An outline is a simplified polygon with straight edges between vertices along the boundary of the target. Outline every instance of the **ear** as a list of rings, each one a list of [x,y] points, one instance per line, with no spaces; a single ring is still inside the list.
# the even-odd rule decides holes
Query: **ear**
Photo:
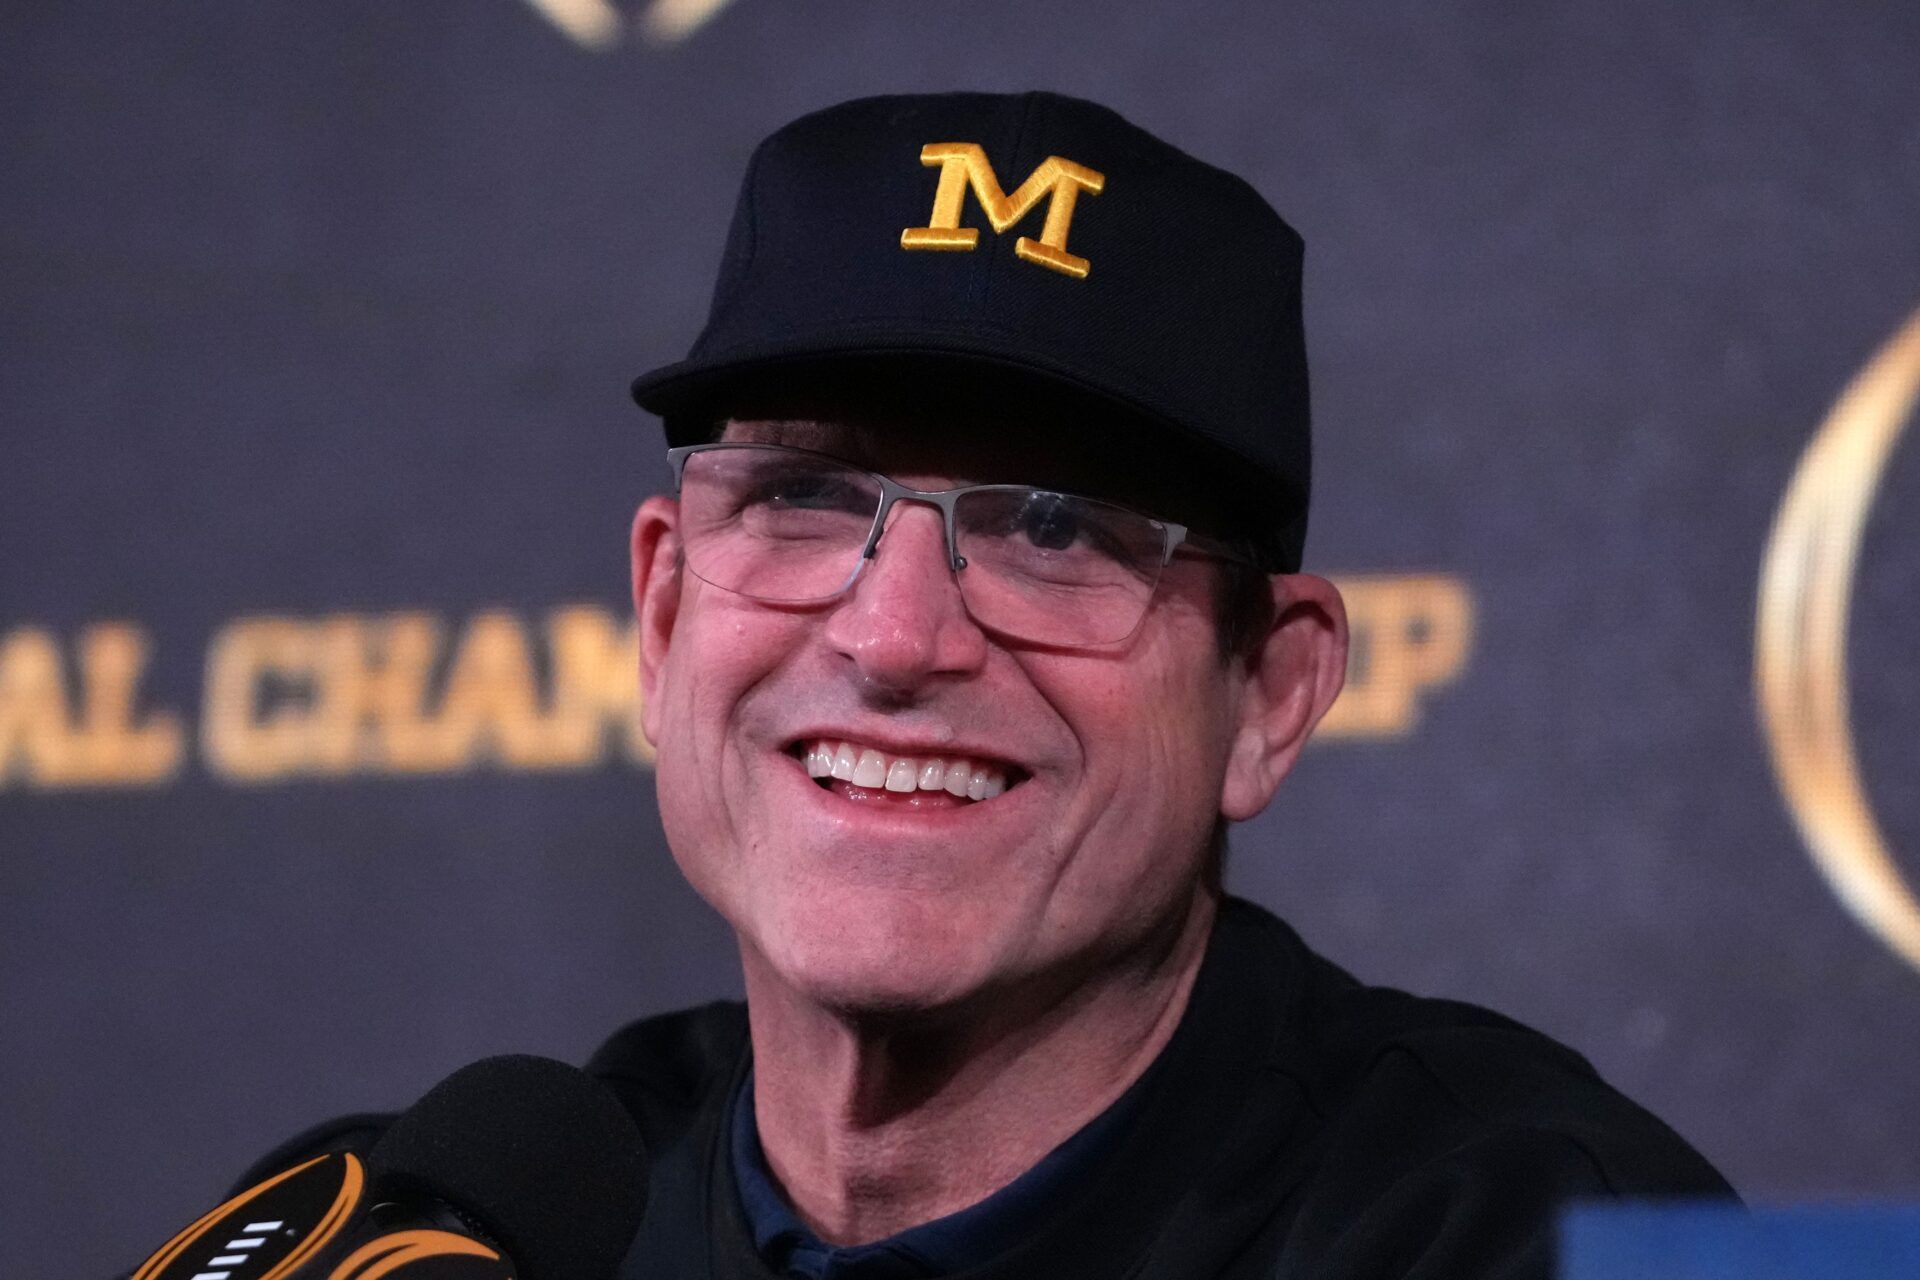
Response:
[[[678,504],[673,498],[657,495],[645,499],[636,511],[631,532],[631,582],[637,627],[641,705],[641,728],[649,741],[658,741],[656,695],[678,612],[682,582],[678,533]]]
[[[1346,609],[1337,588],[1325,579],[1308,573],[1274,576],[1274,623],[1262,642],[1240,661],[1238,704],[1233,739],[1221,796],[1220,814],[1233,822],[1251,818],[1265,807],[1293,765],[1312,730],[1333,703],[1344,683],[1349,643]]]

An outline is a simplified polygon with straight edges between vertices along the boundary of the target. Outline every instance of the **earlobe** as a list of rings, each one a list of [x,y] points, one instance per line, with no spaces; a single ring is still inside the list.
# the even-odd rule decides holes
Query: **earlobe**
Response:
[[[631,582],[637,629],[642,731],[650,741],[657,741],[657,690],[673,633],[679,605],[681,585],[680,559],[677,526],[678,506],[674,499],[658,495],[645,499],[636,511],[631,532]]]
[[[1262,643],[1246,657],[1239,693],[1238,715],[1221,798],[1221,815],[1233,821],[1247,820],[1263,810],[1291,768],[1311,733],[1337,697],[1344,682],[1349,644],[1347,615],[1338,589],[1326,579],[1308,573],[1274,577],[1275,621]]]

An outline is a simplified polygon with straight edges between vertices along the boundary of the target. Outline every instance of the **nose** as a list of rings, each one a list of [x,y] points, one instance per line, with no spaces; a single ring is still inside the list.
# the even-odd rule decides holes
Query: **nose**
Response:
[[[950,570],[941,513],[929,505],[904,500],[895,504],[874,553],[846,597],[833,608],[825,629],[826,639],[873,692],[896,699],[938,678],[965,675],[978,670],[986,659],[987,639],[968,614]]]

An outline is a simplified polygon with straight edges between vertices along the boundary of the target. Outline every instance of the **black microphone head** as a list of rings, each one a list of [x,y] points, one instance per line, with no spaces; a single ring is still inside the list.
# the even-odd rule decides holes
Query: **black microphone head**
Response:
[[[446,1203],[466,1216],[505,1250],[522,1280],[601,1280],[612,1277],[639,1226],[648,1187],[643,1141],[628,1111],[604,1084],[574,1067],[542,1057],[511,1055],[484,1059],[453,1073],[397,1119],[367,1156],[377,1195],[413,1193]]]

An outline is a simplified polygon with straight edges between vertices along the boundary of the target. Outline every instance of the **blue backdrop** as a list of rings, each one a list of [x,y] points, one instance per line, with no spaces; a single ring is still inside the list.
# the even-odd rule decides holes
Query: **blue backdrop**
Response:
[[[666,476],[657,426],[625,400],[630,375],[681,354],[698,325],[743,161],[761,135],[800,112],[869,91],[1046,87],[1096,98],[1254,184],[1304,233],[1319,454],[1309,564],[1349,587],[1361,636],[1352,689],[1272,810],[1236,832],[1232,887],[1283,912],[1311,941],[1368,979],[1486,1002],[1573,1043],[1760,1198],[1920,1190],[1920,976],[1907,874],[1920,876],[1919,443],[1907,433],[1920,341],[1898,342],[1920,298],[1920,6],[1803,1],[1573,4],[985,0],[968,6],[714,0],[130,5],[75,2],[0,12],[0,1038],[0,1201],[21,1275],[99,1275],[152,1249],[279,1136],[329,1113],[402,1104],[461,1062],[508,1049],[580,1058],[624,1019],[736,989],[730,938],[670,866],[632,713],[623,539],[633,505]],[[1770,720],[1753,692],[1763,557],[1803,453],[1881,416],[1882,457],[1829,467],[1824,490],[1869,512],[1856,543],[1831,527],[1777,586],[1805,644],[1763,642],[1801,681]],[[1827,778],[1789,805],[1779,770],[1832,761],[1836,680],[1861,796]],[[1881,351],[1875,404],[1835,405]]]

